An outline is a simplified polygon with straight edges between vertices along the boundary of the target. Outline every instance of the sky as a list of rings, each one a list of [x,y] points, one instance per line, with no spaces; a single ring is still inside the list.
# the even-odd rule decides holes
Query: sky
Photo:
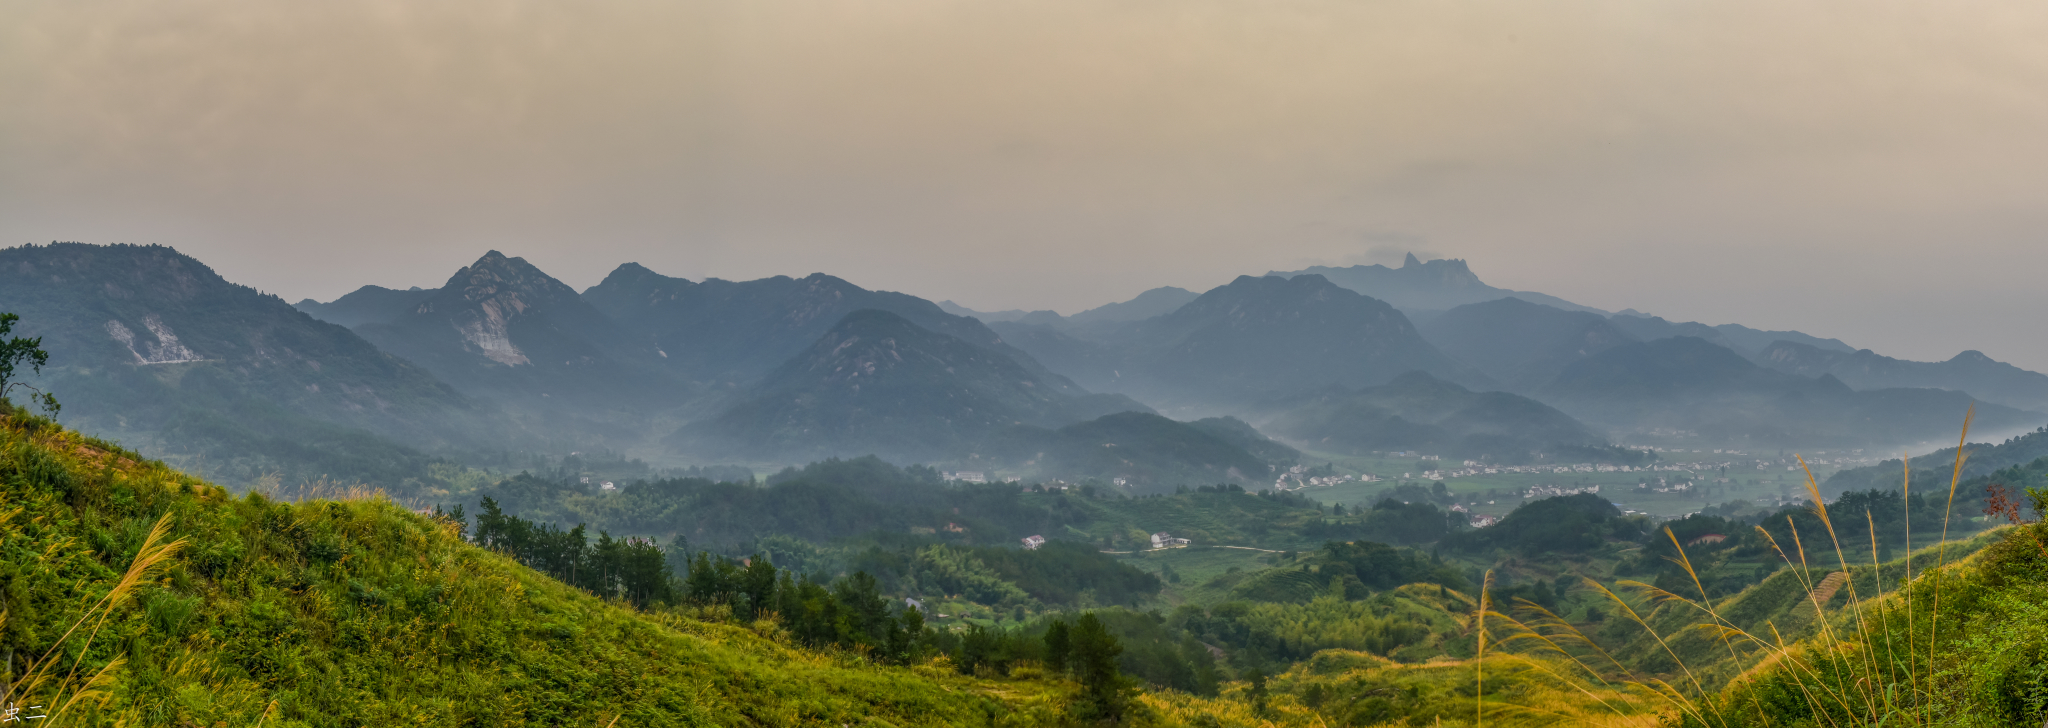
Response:
[[[0,20],[0,246],[61,241],[171,244],[229,278],[287,298],[331,299],[364,284],[434,286],[490,248],[523,257],[579,289],[629,260],[673,276],[739,279],[818,272],[984,310],[1049,308],[1070,313],[1166,284],[1199,290],[1268,270],[1460,256],[1489,284],[1685,320],[1801,330],[1903,358],[1941,360],[1967,349],[2048,371],[2048,285],[2048,6],[2013,2],[1553,0],[783,0],[539,1],[4,0]]]

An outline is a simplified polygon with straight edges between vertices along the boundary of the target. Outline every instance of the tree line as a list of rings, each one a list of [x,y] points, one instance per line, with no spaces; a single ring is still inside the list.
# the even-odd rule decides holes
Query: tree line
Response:
[[[1114,719],[1126,712],[1134,685],[1118,668],[1123,647],[1116,635],[1093,613],[1043,620],[1030,626],[1004,630],[972,625],[961,631],[937,630],[926,624],[924,610],[906,600],[900,603],[883,595],[881,583],[864,570],[828,582],[775,566],[765,554],[738,559],[701,550],[675,549],[686,559],[673,569],[667,552],[654,539],[615,539],[601,529],[593,542],[582,525],[567,529],[506,514],[495,500],[483,498],[472,535],[462,506],[434,514],[453,523],[472,543],[504,554],[555,579],[606,598],[623,599],[642,609],[684,606],[697,608],[697,614],[753,622],[770,618],[798,642],[813,649],[840,648],[883,664],[907,665],[944,655],[959,672],[1008,674],[1018,664],[1029,661],[1074,678],[1084,689],[1073,709],[1081,718]]]

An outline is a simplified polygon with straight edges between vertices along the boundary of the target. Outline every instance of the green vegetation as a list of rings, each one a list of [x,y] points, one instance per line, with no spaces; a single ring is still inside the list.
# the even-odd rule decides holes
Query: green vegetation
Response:
[[[1881,489],[1888,490],[1898,485],[1903,477],[1909,474],[1913,483],[1926,484],[1946,483],[1953,474],[1951,464],[1956,460],[1959,448],[1950,447],[1911,460],[1914,467],[1908,474],[1907,462],[1899,459],[1887,460],[1876,465],[1840,471],[1823,480],[1822,493],[1832,496],[1851,491]],[[1972,444],[1968,446],[1968,457],[1964,460],[1961,475],[1967,478],[1983,477],[2007,468],[2026,465],[2048,455],[2048,426],[1995,444]]]
[[[1897,593],[1871,597],[1845,610],[1838,626],[1806,644],[1780,651],[1776,667],[1705,702],[1685,724],[1721,726],[1778,725],[1903,725],[1996,726],[2037,725],[2048,719],[2048,590],[2048,535],[2038,523],[2005,531],[1997,541],[1968,561],[1915,580]],[[1899,577],[1901,569],[1887,565],[1886,582]],[[1867,582],[1868,569],[1859,569],[1856,580]],[[1872,594],[1871,585],[1853,593]]]
[[[1928,549],[1929,538],[1964,537],[1989,525],[1974,512],[2017,522],[2048,507],[2048,458],[1967,473],[1957,464],[1950,493],[1853,490],[1821,509],[1733,504],[1657,525],[1592,493],[1527,501],[1485,529],[1446,507],[1471,498],[1442,484],[1389,484],[1364,508],[1223,484],[1148,491],[1085,480],[1080,486],[949,483],[930,467],[896,467],[874,457],[821,461],[755,482],[748,471],[701,471],[672,478],[611,452],[546,461],[502,479],[424,456],[388,466],[413,492],[447,496],[450,511],[410,512],[362,489],[333,500],[278,501],[275,486],[242,498],[10,408],[0,458],[8,508],[0,506],[0,650],[25,658],[7,682],[77,723],[496,724],[958,723],[1313,724],[1451,723],[1644,725],[1662,720],[1706,726],[1913,723],[2002,725],[2048,718],[2048,638],[2034,618],[2048,564],[2048,535],[2030,524]],[[1154,452],[1200,476],[1261,466],[1289,453],[1231,420],[1184,423],[1128,412],[1062,431],[1130,469]],[[328,440],[248,401],[201,413],[303,456],[364,459],[337,428]],[[643,477],[611,492],[586,485],[587,471]],[[1196,545],[1152,549],[1160,530]],[[1035,550],[1018,547],[1022,535],[1048,536]],[[2001,446],[2007,455],[2032,447],[2024,437]]]
[[[2044,637],[2030,619],[2048,561],[2048,534],[2033,524],[1931,549],[1915,538],[1915,578],[1903,592],[1905,543],[1869,534],[1911,520],[1917,535],[1942,506],[1878,491],[1838,500],[1828,510],[1702,514],[1655,529],[1590,495],[1534,501],[1487,530],[1445,528],[1420,550],[1355,538],[1311,542],[1304,534],[1445,513],[1433,504],[1392,501],[1340,514],[1300,498],[1215,486],[1151,497],[943,483],[931,472],[871,460],[828,461],[774,475],[762,486],[689,479],[635,483],[608,495],[531,475],[487,487],[477,505],[418,515],[374,497],[290,503],[228,493],[20,412],[8,416],[0,458],[9,507],[0,516],[4,650],[40,658],[27,694],[68,711],[64,720],[332,725],[384,722],[466,723],[775,724],[883,719],[896,724],[1111,722],[1204,725],[1442,723],[1648,725],[1666,718],[1722,728],[1808,709],[1812,725],[1856,724],[1873,704],[1906,718],[1992,726],[2039,719]],[[652,523],[707,509],[712,519],[781,508],[791,527],[846,534],[813,542],[801,530],[706,541],[524,517],[507,505],[515,498],[543,513],[642,513]],[[2010,519],[2048,506],[2048,490],[2014,491],[2048,476],[2048,459],[1957,482]],[[1105,555],[1154,527],[1282,548],[1231,550],[1218,545]],[[860,531],[855,520],[903,511],[965,527],[928,533]],[[1864,687],[1875,668],[1907,675],[1916,658],[1923,685],[1883,699]],[[1052,523],[1065,535],[1034,551],[1012,547],[1005,529]],[[1904,631],[1922,642],[1896,665],[1864,659]],[[1764,639],[1734,648],[1696,625],[1703,617]],[[1931,604],[1937,584],[1944,604],[1940,619],[1900,617],[1902,600]],[[1844,697],[1845,710],[1803,699],[1819,685]],[[743,494],[773,507],[706,507]],[[1983,552],[1930,578],[1928,563]],[[1834,545],[1869,556],[1839,568]],[[1861,542],[1843,523],[1864,510]],[[591,504],[638,496],[619,512]]]
[[[48,353],[40,348],[42,338],[7,337],[20,317],[12,313],[0,313],[0,397],[6,397],[10,391],[17,388],[26,389],[33,393],[31,397],[53,417],[61,408],[53,394],[41,391],[23,382],[15,381],[15,372],[18,366],[27,365],[33,373],[39,374],[48,361]]]
[[[1465,458],[1486,458],[1496,463],[1515,464],[1531,462],[1541,453],[1564,449],[1574,455],[1607,454],[1624,456],[1619,462],[1639,462],[1643,455],[1630,451],[1606,449],[1607,443],[1586,426],[1554,408],[1528,398],[1504,392],[1476,392],[1418,371],[1401,375],[1388,384],[1351,391],[1336,387],[1304,401],[1291,403],[1270,425],[1275,433],[1335,453],[1358,455],[1370,452],[1418,450]]]
[[[1129,494],[1159,494],[1186,482],[1232,482],[1250,484],[1265,481],[1279,465],[1292,464],[1299,454],[1284,445],[1268,440],[1241,422],[1219,418],[1187,424],[1146,412],[1121,412],[1051,430],[1021,426],[996,432],[975,450],[989,454],[976,461],[1006,470],[1037,473],[1044,478],[1123,478]]]
[[[0,426],[0,565],[6,612],[0,643],[18,669],[15,699],[23,705],[66,706],[53,723],[109,724],[424,725],[592,724],[651,725],[841,723],[880,719],[894,724],[1043,723],[1059,720],[1071,682],[1028,677],[989,683],[920,668],[878,668],[851,651],[803,651],[777,626],[700,621],[674,611],[639,612],[516,566],[510,558],[466,543],[452,522],[407,512],[380,498],[285,503],[254,494],[241,498],[105,443],[60,430],[47,421],[13,411]]]
[[[1618,508],[1597,495],[1577,494],[1533,501],[1516,509],[1490,528],[1462,533],[1446,542],[1449,547],[1470,550],[1497,548],[1524,554],[1541,554],[1547,552],[1584,552],[1602,547],[1611,540],[1639,540],[1646,530],[1644,519],[1626,519]]]

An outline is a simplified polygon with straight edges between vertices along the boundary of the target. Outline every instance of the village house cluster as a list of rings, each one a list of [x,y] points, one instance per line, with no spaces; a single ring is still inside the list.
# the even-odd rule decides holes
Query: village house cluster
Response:
[[[1585,493],[1594,494],[1600,492],[1601,486],[1595,485],[1568,488],[1551,485],[1535,485],[1527,489],[1521,496],[1525,499],[1531,499],[1573,495]]]
[[[1353,476],[1349,475],[1313,476],[1306,475],[1307,469],[1297,464],[1278,477],[1273,486],[1274,491],[1286,491],[1299,490],[1311,487],[1329,487],[1348,482],[1372,482],[1379,479],[1369,474]]]

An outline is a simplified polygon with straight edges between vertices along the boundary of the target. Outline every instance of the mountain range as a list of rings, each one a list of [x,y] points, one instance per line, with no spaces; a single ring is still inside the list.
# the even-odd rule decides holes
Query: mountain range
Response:
[[[1016,322],[1031,325],[1044,325],[1062,329],[1084,326],[1123,323],[1142,320],[1169,313],[1196,299],[1200,294],[1177,287],[1160,287],[1145,291],[1129,301],[1114,302],[1080,312],[1068,317],[1049,310],[1026,311],[1017,309],[995,312],[984,312],[972,310],[948,300],[937,304],[946,312],[961,316],[969,316],[990,324]]]
[[[0,288],[0,310],[22,316],[18,331],[40,339],[52,358],[39,382],[63,401],[63,422],[142,447],[192,470],[242,482],[266,475],[302,480],[326,476],[394,480],[412,477],[430,460],[425,451],[522,443],[521,434],[505,425],[494,406],[463,394],[418,364],[383,350],[345,328],[313,319],[274,296],[226,281],[207,266],[166,246],[57,244],[0,249],[0,269],[8,272],[8,285]]]
[[[1023,353],[1011,347],[979,320],[951,314],[927,300],[900,293],[868,290],[822,272],[798,279],[781,276],[743,282],[708,279],[700,282],[660,275],[636,263],[620,265],[598,285],[584,291],[583,298],[619,325],[659,347],[665,367],[684,379],[717,387],[740,387],[761,379],[817,341],[850,313],[863,309],[890,312],[919,327],[1001,354],[1034,374],[1063,389],[1071,386]]]
[[[2034,426],[2048,403],[2048,378],[1968,352],[1945,363],[1905,362],[1804,333],[1673,322],[1631,311],[1612,315],[1557,299],[1485,286],[1461,260],[1239,278],[1201,293],[1166,287],[1073,315],[1008,311],[987,322],[958,305],[865,288],[825,273],[744,281],[679,279],[627,262],[581,293],[522,259],[490,251],[434,289],[362,287],[332,302],[286,302],[231,283],[171,248],[64,244],[0,250],[0,267],[20,281],[0,291],[0,309],[15,312],[58,358],[44,379],[67,403],[66,420],[167,456],[203,460],[222,478],[347,476],[381,484],[401,483],[436,458],[603,448],[661,462],[765,465],[861,455],[1078,478],[1113,475],[1149,487],[1177,477],[1252,481],[1303,456],[1262,431],[1308,450],[1334,453],[1436,448],[1508,459],[1611,442],[1693,438],[1740,444],[1899,445],[1946,431],[1972,399],[1981,399],[1980,427]]]
[[[417,363],[465,391],[534,406],[584,412],[674,406],[691,395],[659,372],[663,351],[598,310],[574,290],[522,259],[491,251],[454,274],[445,285],[396,310],[395,318],[358,323],[353,330],[383,349]]]
[[[1113,412],[1149,409],[1122,396],[1087,394],[1062,378],[1037,374],[1003,353],[921,327],[892,312],[864,308],[848,314],[809,347],[748,389],[745,397],[720,415],[683,427],[672,440],[677,448],[725,458],[794,458],[806,460],[876,454],[899,461],[955,460],[997,430],[1019,425],[1055,427]]]
[[[1105,330],[1088,331],[1013,323],[999,324],[996,329],[1026,351],[1068,371],[1087,386],[1123,393],[1176,411],[1217,412],[1334,385],[1360,387],[1381,384],[1407,372],[1418,371],[1480,387],[1493,384],[1483,373],[1444,354],[1423,338],[1406,316],[1388,304],[1335,285],[1317,274],[1291,278],[1243,276],[1204,293],[1171,312]]]
[[[1821,348],[1799,342],[1779,340],[1763,348],[1755,358],[1759,364],[1783,372],[1808,377],[1833,376],[1858,389],[1914,387],[1965,391],[1989,401],[2021,408],[2048,411],[2048,376],[1994,360],[1978,351],[1965,351],[1944,362],[1913,362],[1880,355],[1867,349],[1851,351]]]
[[[1703,339],[1732,350],[1756,361],[1762,352],[1777,341],[1787,341],[1827,351],[1854,352],[1854,348],[1836,339],[1825,339],[1794,331],[1765,331],[1735,324],[1711,326],[1694,322],[1674,323],[1661,318],[1628,310],[1615,315],[1609,320],[1623,330],[1642,340],[1650,340],[1680,336],[1689,336]]]
[[[1689,433],[1722,443],[1790,447],[1858,447],[1873,443],[1925,443],[1951,436],[1973,399],[1966,393],[1942,389],[1908,388],[1856,390],[1829,373],[1812,379],[1759,366],[1727,348],[1696,337],[1682,336],[1617,346],[1570,365],[1541,392],[1543,399],[1586,421],[1628,434]],[[1978,427],[1993,431],[2038,425],[2041,415],[1995,404],[1976,404]]]

